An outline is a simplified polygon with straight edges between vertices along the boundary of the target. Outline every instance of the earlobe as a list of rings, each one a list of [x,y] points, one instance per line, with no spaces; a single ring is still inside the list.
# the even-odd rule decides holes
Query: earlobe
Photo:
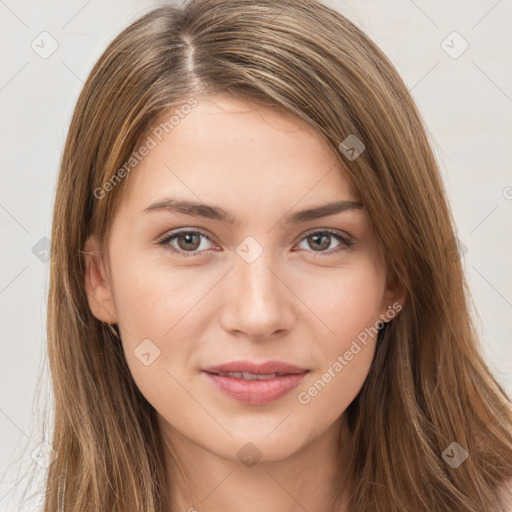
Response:
[[[87,239],[83,250],[85,271],[85,288],[88,298],[89,306],[94,316],[103,322],[110,323],[114,323],[118,322],[117,315],[110,286],[108,280],[104,260],[102,256],[100,243],[97,235],[91,235]]]
[[[403,307],[406,299],[406,295],[400,283],[396,277],[392,277],[389,281],[384,296],[383,305],[383,309],[381,312],[381,320],[386,323],[390,321],[395,317],[396,317]]]

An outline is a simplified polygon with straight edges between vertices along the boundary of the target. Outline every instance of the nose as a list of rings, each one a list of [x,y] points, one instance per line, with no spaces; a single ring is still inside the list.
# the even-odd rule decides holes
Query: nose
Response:
[[[296,317],[295,309],[297,300],[286,279],[271,257],[271,251],[264,251],[254,261],[248,262],[237,254],[234,255],[234,266],[227,276],[223,285],[223,302],[220,315],[221,324],[225,331],[238,334],[242,333],[253,340],[261,340],[280,335],[290,330]]]

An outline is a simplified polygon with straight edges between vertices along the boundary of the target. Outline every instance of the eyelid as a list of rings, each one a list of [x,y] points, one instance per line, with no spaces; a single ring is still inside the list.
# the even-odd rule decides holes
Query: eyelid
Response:
[[[211,236],[200,228],[190,227],[192,228],[178,228],[174,230],[170,230],[166,232],[155,240],[156,243],[159,243],[169,238],[170,237],[175,236],[181,233],[198,233],[202,235],[211,240]]]
[[[298,241],[301,241],[308,236],[315,233],[327,233],[335,235],[341,237],[346,243],[351,244],[355,243],[353,237],[347,231],[331,228],[315,228],[310,230],[309,230],[304,233],[300,235]]]

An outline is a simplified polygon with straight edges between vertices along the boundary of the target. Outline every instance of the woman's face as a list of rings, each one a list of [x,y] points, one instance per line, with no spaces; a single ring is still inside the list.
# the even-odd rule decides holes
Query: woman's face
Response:
[[[307,125],[293,116],[217,96],[203,99],[167,133],[151,132],[152,147],[130,174],[125,196],[115,217],[108,243],[109,263],[88,259],[87,288],[92,311],[100,320],[119,324],[126,359],[137,386],[157,411],[163,430],[194,442],[210,452],[229,459],[241,458],[246,450],[271,461],[291,455],[336,425],[367,377],[376,344],[375,326],[397,298],[386,286],[386,271],[372,225],[356,188],[349,182],[327,144]],[[236,371],[241,360],[257,365],[273,360],[298,367],[296,375],[269,376],[267,381],[250,374],[215,375],[204,370],[231,362],[235,365],[221,373]],[[317,208],[342,201],[342,208],[322,211]],[[88,248],[99,251],[96,238],[90,238]],[[267,373],[279,372],[279,366],[267,368]],[[170,203],[195,203],[174,208]],[[280,373],[288,374],[293,370],[282,368]],[[255,375],[266,371],[253,368]]]

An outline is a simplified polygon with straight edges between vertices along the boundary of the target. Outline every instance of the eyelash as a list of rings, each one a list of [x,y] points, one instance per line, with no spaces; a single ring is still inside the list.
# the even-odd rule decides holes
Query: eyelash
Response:
[[[169,250],[185,257],[193,257],[202,255],[203,251],[195,252],[189,252],[180,250],[173,247],[168,243],[182,234],[198,234],[202,237],[211,241],[209,237],[203,232],[199,230],[182,230],[180,231],[168,232],[157,240],[157,244],[160,246],[168,246]],[[338,232],[330,229],[323,229],[316,231],[312,231],[308,233],[301,239],[299,243],[313,235],[324,234],[328,234],[335,237],[341,244],[338,248],[329,252],[325,251],[309,251],[319,255],[325,255],[330,256],[338,253],[341,251],[348,250],[355,243],[349,238],[342,235]]]

